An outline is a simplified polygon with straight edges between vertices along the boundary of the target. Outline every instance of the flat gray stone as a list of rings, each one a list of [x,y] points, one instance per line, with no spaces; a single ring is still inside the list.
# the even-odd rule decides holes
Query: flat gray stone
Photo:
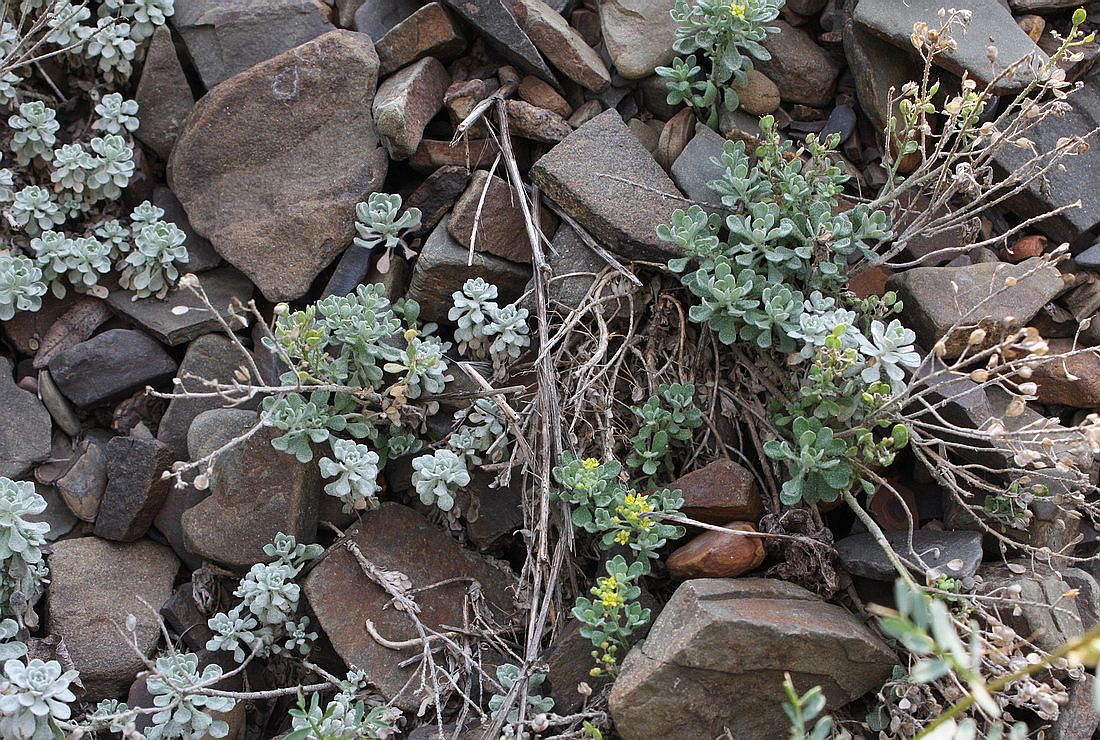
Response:
[[[958,579],[969,579],[973,577],[982,561],[982,536],[980,532],[964,531],[939,531],[922,529],[912,532],[912,550],[908,545],[908,532],[886,532],[887,541],[901,557],[919,568],[921,561],[929,569],[937,569],[942,575]],[[835,544],[841,564],[851,574],[877,580],[893,582],[899,577],[882,548],[868,532],[845,537]],[[876,495],[890,495],[887,491]]]
[[[164,160],[169,157],[183,122],[194,105],[194,98],[174,45],[171,32],[167,26],[160,26],[154,33],[146,54],[141,76],[134,98],[139,105],[140,127],[133,135]]]
[[[119,436],[112,439],[106,446],[107,485],[100,503],[94,529],[95,536],[117,541],[134,542],[145,535],[167,496],[171,482],[160,478],[174,460],[169,448],[158,440]]]
[[[158,342],[141,331],[126,329],[111,329],[59,353],[50,360],[49,365],[51,376],[62,393],[79,408],[88,408],[117,401],[148,385],[156,385],[169,379],[176,372],[176,363]]]
[[[40,401],[31,393],[16,386],[13,375],[13,365],[8,358],[0,356],[0,408],[4,409],[0,417],[0,476],[17,479],[29,472],[33,465],[49,458],[51,454],[51,439],[52,421],[49,413]]]
[[[447,6],[477,30],[489,46],[508,62],[524,72],[535,75],[556,85],[556,79],[532,41],[524,31],[513,14],[502,0],[480,0],[476,3],[465,0],[446,0]]]
[[[675,55],[672,45],[675,40],[676,27],[669,14],[675,4],[675,0],[607,0],[599,3],[599,9],[603,39],[616,72],[626,79],[640,79],[653,74],[656,67],[669,64]]]
[[[532,166],[531,176],[540,189],[609,250],[628,260],[647,260],[664,261],[682,254],[675,246],[661,241],[656,234],[657,226],[670,221],[674,210],[685,207],[685,200],[659,164],[629,129],[617,111],[613,109],[598,115],[559,143]]]
[[[354,29],[368,35],[376,42],[380,39],[396,25],[411,15],[422,5],[415,0],[368,0],[360,5],[354,12]],[[344,19],[343,9],[341,7],[341,25],[350,26]]]
[[[723,136],[701,123],[696,126],[695,135],[676,159],[670,171],[673,180],[679,189],[692,201],[709,206],[708,211],[723,210],[720,196],[707,185],[710,181],[721,178],[725,169],[711,160],[716,159],[720,162],[725,140]]]

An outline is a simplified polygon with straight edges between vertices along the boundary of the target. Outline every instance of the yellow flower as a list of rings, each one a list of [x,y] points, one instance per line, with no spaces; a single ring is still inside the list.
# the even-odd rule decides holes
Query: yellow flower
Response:
[[[411,328],[404,332],[404,337],[407,342],[411,342],[415,338],[418,336],[417,329]]]
[[[731,14],[734,18],[741,20],[745,20],[746,16],[746,6],[743,4],[735,2],[731,2],[729,6]]]
[[[617,544],[622,545],[628,544],[630,537],[628,530],[620,530],[615,536],[614,540]]]
[[[582,460],[582,465],[584,469],[588,470],[592,470],[598,467],[600,463],[597,459],[590,457]]]

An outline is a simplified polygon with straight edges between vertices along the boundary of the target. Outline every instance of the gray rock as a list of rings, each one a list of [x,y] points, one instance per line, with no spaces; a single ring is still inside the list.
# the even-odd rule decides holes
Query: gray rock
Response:
[[[1100,241],[1075,256],[1073,259],[1074,263],[1077,267],[1092,270],[1100,270]]]
[[[457,199],[465,190],[470,178],[470,173],[465,167],[454,165],[441,167],[427,177],[406,200],[406,208],[416,207],[422,212],[421,225],[414,230],[416,235],[421,236],[429,234],[452,207]]]
[[[553,84],[557,84],[554,76],[533,43],[503,0],[481,0],[473,4],[467,0],[446,0],[447,6],[476,29],[489,46],[511,64],[524,72],[535,75]],[[517,3],[510,7],[523,7]]]
[[[473,502],[464,512],[468,523],[467,530],[471,543],[483,552],[493,549],[507,542],[510,537],[524,526],[522,485],[518,476],[513,476],[509,485],[505,487],[490,487],[497,475],[475,470],[471,475],[471,482],[466,490]]]
[[[169,157],[180,128],[194,104],[194,98],[182,67],[177,56],[171,33],[167,26],[160,26],[154,33],[146,54],[141,76],[134,98],[139,105],[140,125],[134,136],[164,160]]]
[[[1009,332],[1028,323],[1042,308],[1065,287],[1057,268],[1049,266],[1038,268],[1039,258],[1032,258],[1015,265],[1004,263],[985,263],[959,267],[918,267],[893,276],[888,281],[888,288],[897,291],[905,305],[904,314],[906,324],[916,332],[919,343],[929,349],[940,339],[944,339],[947,358],[958,357],[966,347],[972,329],[979,325],[988,332],[984,347],[992,346]],[[1006,278],[1019,280],[1013,287],[1004,287]],[[960,328],[950,331],[957,323]]]
[[[683,582],[656,619],[644,644],[631,650],[611,691],[609,707],[618,734],[625,740],[693,740],[720,737],[734,727],[740,740],[764,740],[785,735],[790,727],[779,700],[785,671],[797,687],[820,685],[832,711],[882,685],[897,659],[884,643],[851,614],[790,583],[766,579],[734,579],[700,579]]]
[[[52,424],[50,414],[34,395],[16,385],[13,376],[13,365],[8,358],[0,356],[0,408],[4,409],[0,417],[0,476],[17,479],[25,475],[34,464],[45,460],[51,456],[51,434]]]
[[[80,420],[72,406],[57,387],[49,373],[48,369],[43,368],[38,374],[38,391],[40,399],[54,421],[68,436],[75,436],[80,432],[81,426]]]
[[[152,203],[165,211],[162,219],[173,223],[184,232],[186,239],[185,243],[189,258],[186,264],[186,273],[200,273],[218,266],[222,261],[220,256],[206,238],[197,233],[191,225],[183,206],[168,187],[159,186],[154,189]]]
[[[792,26],[781,20],[775,20],[772,25],[780,29],[780,34],[769,34],[762,43],[771,54],[771,60],[754,60],[754,66],[777,86],[784,101],[818,107],[824,107],[832,101],[840,68],[828,53],[816,43],[806,31]]]
[[[186,44],[189,56],[208,90],[235,75],[332,30],[333,26],[322,13],[320,5],[312,0],[179,0],[170,21]]]
[[[514,611],[509,588],[513,577],[464,547],[413,510],[389,501],[376,510],[364,513],[360,523],[348,531],[349,538],[359,547],[366,559],[381,569],[403,573],[415,588],[450,579],[461,580],[415,594],[421,621],[431,629],[462,623],[463,605],[470,577],[479,582],[485,606],[499,619]],[[411,711],[424,699],[413,676],[417,666],[402,667],[398,664],[418,654],[416,648],[392,650],[377,643],[363,627],[369,618],[379,633],[392,641],[417,637],[415,625],[403,614],[390,605],[390,596],[364,574],[354,555],[341,545],[333,546],[313,568],[303,583],[303,592],[322,629],[344,662],[365,671],[367,680],[397,706]]]
[[[549,310],[563,316],[581,304],[599,273],[609,266],[607,262],[584,243],[573,228],[563,223],[559,227],[545,255],[553,275],[548,286],[548,293],[551,300]],[[528,309],[531,315],[535,315],[536,307],[532,282],[526,288],[530,291],[522,306]]]
[[[247,367],[247,359],[238,345],[222,334],[209,334],[200,337],[190,344],[177,373],[180,383],[179,389],[199,392],[207,390],[200,379],[215,381],[231,382],[238,367]],[[194,399],[174,398],[170,402],[161,420],[156,438],[167,445],[177,460],[187,459],[188,453],[187,437],[189,428],[196,417],[205,411],[222,407],[223,403],[217,399],[203,398]],[[237,408],[251,408],[246,406]]]
[[[613,64],[618,74],[627,79],[640,79],[653,74],[656,67],[669,64],[675,56],[672,46],[676,27],[669,14],[676,0],[606,0],[599,3],[599,9],[603,39]]]
[[[543,191],[603,245],[628,260],[646,259],[664,261],[680,254],[676,247],[660,240],[655,233],[657,225],[670,221],[673,210],[686,206],[684,199],[659,164],[630,131],[616,110],[609,110],[595,117],[558,144],[532,166],[531,177]]]
[[[106,447],[107,485],[100,503],[95,523],[94,534],[105,539],[127,542],[136,541],[145,535],[166,499],[171,483],[161,477],[174,460],[171,450],[161,442],[120,436],[111,440]]]
[[[253,67],[216,88],[199,101],[181,133],[168,167],[168,182],[184,206],[195,230],[209,239],[223,257],[251,279],[270,301],[289,300],[305,294],[316,275],[350,244],[354,228],[354,206],[382,185],[388,165],[370,114],[378,72],[378,58],[368,37],[351,31],[334,31]]]
[[[467,279],[479,277],[498,286],[498,302],[502,305],[515,301],[520,295],[531,274],[530,267],[484,253],[474,252],[472,265],[467,266],[469,250],[455,241],[448,231],[449,217],[445,217],[426,240],[412,271],[407,297],[420,302],[422,319],[426,321],[445,322],[452,303],[452,293],[460,290]]]
[[[1078,0],[1008,0],[1008,4],[1013,11],[1024,13],[1039,13],[1041,14],[1064,9],[1080,7],[1083,4]]]
[[[845,55],[852,73],[861,109],[868,116],[876,131],[884,131],[891,112],[890,107],[891,87],[895,97],[900,94],[903,85],[912,80],[919,79],[921,68],[910,55],[897,53],[891,44],[881,39],[855,23],[850,10],[850,4],[846,4],[842,34]]]
[[[202,302],[188,287],[172,288],[164,299],[153,297],[135,300],[132,291],[116,290],[111,292],[106,300],[116,312],[169,346],[176,346],[190,341],[204,334],[222,330],[218,318],[203,306]],[[225,266],[196,275],[199,283],[217,312],[234,328],[242,328],[239,319],[231,318],[228,310],[234,299],[245,305],[252,296],[253,287],[250,281],[234,268]]]
[[[701,123],[696,125],[695,135],[676,159],[670,170],[671,177],[680,190],[693,201],[711,206],[711,210],[724,211],[720,196],[707,185],[710,181],[721,178],[725,169],[714,163],[711,159],[721,160],[725,139],[719,134]]]
[[[944,576],[967,580],[973,577],[982,561],[982,536],[980,532],[964,531],[940,531],[919,529],[912,533],[912,551],[908,546],[908,532],[886,532],[887,541],[902,558],[911,563],[922,573],[921,562],[929,569],[936,569]],[[835,544],[841,564],[851,574],[877,580],[893,582],[898,575],[882,548],[868,532],[845,537]]]
[[[377,41],[377,51],[380,62],[380,73],[384,76],[427,56],[432,56],[443,62],[448,62],[458,57],[466,48],[465,34],[451,14],[437,1],[425,5],[394,26]]]
[[[980,579],[977,593],[1004,596],[1006,588],[1020,589],[1011,596],[1011,604],[994,607],[1003,622],[1040,649],[1048,652],[1056,650],[1069,641],[1096,626],[1100,607],[1100,588],[1092,574],[1077,568],[1066,568],[1060,571],[1052,571],[1048,567],[1024,561],[1010,562],[1021,573],[1014,573],[1005,563],[988,563],[979,570]],[[1071,597],[1066,592],[1079,588],[1079,593]]]
[[[415,0],[373,0],[363,3],[354,12],[354,29],[370,36],[373,41],[377,42],[396,25],[410,16],[420,7],[420,3]],[[341,24],[346,27],[351,25],[344,20],[343,8],[341,10]]]
[[[1040,64],[1047,60],[1046,56],[1017,24],[1008,9],[998,0],[973,0],[965,6],[974,14],[968,34],[959,29],[952,34],[958,48],[939,55],[936,61],[951,72],[961,75],[964,71],[982,87],[989,85],[998,74],[1032,53]],[[911,0],[904,2],[889,0],[860,0],[853,13],[856,23],[902,49],[915,54],[910,38],[915,22],[924,21],[934,28],[937,24],[937,13],[944,5],[938,0]],[[999,81],[993,92],[1014,94],[1035,79],[1031,67],[1026,63],[1019,66],[1015,74]],[[990,65],[988,49],[992,42],[998,50],[995,64]]]
[[[416,150],[428,123],[442,107],[444,94],[450,82],[450,77],[441,62],[429,56],[389,76],[379,87],[372,106],[376,128],[391,159],[398,160],[408,159]]]
[[[279,532],[295,536],[299,542],[308,543],[315,541],[321,481],[316,463],[300,463],[292,456],[274,449],[270,441],[281,433],[277,430],[264,428],[243,442],[221,453],[209,481],[210,495],[182,514],[181,518],[185,548],[199,556],[234,568],[246,568],[265,559],[263,548]],[[217,448],[212,439],[224,440],[227,435],[241,435],[258,422],[256,413],[231,409],[214,409],[199,415],[192,424],[188,439],[192,459],[197,459]]]
[[[113,543],[92,536],[56,542],[48,561],[50,572],[46,625],[49,635],[63,638],[86,689],[84,699],[91,702],[123,695],[138,672],[145,668],[141,655],[151,656],[161,637],[155,614],[150,613],[146,604],[158,610],[170,594],[179,563],[170,549],[147,540],[131,543]],[[131,613],[136,619],[137,653],[115,626],[123,625]]]
[[[140,331],[125,329],[111,329],[59,353],[48,363],[51,376],[62,393],[78,407],[88,408],[121,400],[147,385],[156,385],[169,379],[175,373],[176,363],[157,341]]]

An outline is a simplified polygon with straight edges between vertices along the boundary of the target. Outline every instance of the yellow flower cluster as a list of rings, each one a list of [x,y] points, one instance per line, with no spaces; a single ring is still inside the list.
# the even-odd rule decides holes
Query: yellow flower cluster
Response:
[[[626,495],[623,506],[617,507],[613,521],[617,524],[624,524],[632,528],[648,530],[653,526],[654,521],[644,515],[654,512],[655,508],[646,495],[632,491]],[[616,541],[625,545],[629,533],[621,532],[616,535]]]
[[[604,607],[610,610],[618,610],[624,606],[624,600],[619,590],[619,584],[615,576],[611,575],[597,579],[597,585],[593,587],[592,592]]]
[[[731,2],[729,6],[731,14],[734,18],[741,20],[745,20],[746,16],[746,7],[744,4],[736,2]]]

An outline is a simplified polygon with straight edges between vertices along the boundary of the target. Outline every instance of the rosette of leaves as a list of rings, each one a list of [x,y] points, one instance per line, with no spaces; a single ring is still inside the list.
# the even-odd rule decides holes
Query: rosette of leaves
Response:
[[[332,458],[322,457],[318,464],[323,477],[337,479],[325,485],[324,489],[327,494],[339,498],[343,503],[343,511],[348,512],[356,510],[377,508],[378,502],[377,495],[380,489],[377,479],[379,474],[379,455],[364,445],[349,440],[331,439],[330,444],[333,454]]]
[[[401,322],[391,307],[382,284],[358,285],[355,293],[345,296],[330,296],[319,301],[316,305],[325,329],[323,345],[326,349],[332,342],[343,346],[341,357],[347,364],[348,373],[346,378],[351,384],[377,389],[383,382],[382,363],[399,359],[400,353],[391,340],[400,331]]]
[[[790,329],[789,335],[795,340],[803,344],[799,354],[803,359],[812,359],[820,347],[824,347],[828,337],[835,334],[844,349],[859,348],[857,337],[861,335],[856,325],[857,316],[856,312],[836,306],[836,300],[832,297],[824,297],[820,291],[814,291],[804,303],[802,312],[798,318],[798,327]]]
[[[213,635],[205,644],[206,650],[221,650],[232,652],[234,660],[241,664],[246,658],[253,650],[260,654],[264,641],[258,632],[260,623],[251,615],[242,615],[242,606],[238,605],[227,613],[221,612],[208,620],[207,624]]]
[[[677,26],[673,48],[678,54],[689,55],[686,59],[675,59],[672,67],[657,67],[657,74],[669,79],[667,101],[671,106],[687,102],[711,128],[717,129],[720,109],[735,110],[740,102],[735,88],[747,84],[747,74],[753,67],[752,59],[769,60],[771,56],[761,43],[768,33],[779,33],[779,28],[765,25],[777,19],[783,0],[750,0],[727,2],[720,0],[698,0],[690,4],[685,0],[678,0],[670,13]],[[695,52],[700,52],[709,63],[710,69],[706,74],[697,63]]]
[[[597,664],[591,671],[591,675],[617,674],[618,656],[628,650],[630,638],[634,632],[649,622],[652,613],[638,602],[641,592],[637,582],[645,572],[643,565],[640,561],[628,566],[625,559],[620,554],[605,563],[607,576],[600,577],[590,591],[592,598],[578,597],[571,611],[581,624],[580,635],[590,640],[595,649],[591,653]]]
[[[103,74],[110,80],[120,80],[128,78],[133,70],[132,63],[137,51],[137,44],[131,36],[131,27],[129,23],[117,21],[113,18],[103,17],[98,19],[96,28],[82,26],[78,31],[81,37],[85,39],[84,53],[89,60],[93,60]]]
[[[371,426],[363,420],[362,414],[354,409],[354,401],[346,396],[337,395],[332,406],[329,402],[331,394],[320,391],[313,391],[308,398],[298,393],[289,393],[282,397],[268,396],[263,403],[263,423],[285,433],[271,440],[275,449],[294,455],[299,462],[310,462],[313,458],[312,444],[320,444],[329,440],[333,432],[347,432],[358,438],[367,437]]]
[[[366,202],[359,203],[356,207],[356,230],[358,235],[353,239],[353,243],[366,249],[382,246],[385,250],[378,262],[378,270],[387,273],[391,252],[398,247],[402,247],[404,256],[411,259],[415,255],[404,242],[402,237],[405,232],[420,225],[422,212],[417,208],[408,208],[401,214],[402,199],[399,194],[371,193]]]
[[[314,693],[307,703],[304,693],[298,693],[298,705],[289,711],[292,731],[285,736],[285,740],[387,740],[398,733],[397,724],[403,714],[394,707],[377,706],[368,708],[364,701],[355,699],[353,695],[341,691],[322,708],[319,695]]]
[[[17,482],[0,476],[0,616],[15,616],[20,622],[29,614],[42,588],[47,572],[41,548],[46,544],[45,536],[49,529],[49,523],[27,521],[28,516],[41,514],[46,508],[46,500],[37,493],[32,482]]]
[[[42,270],[29,258],[19,255],[0,253],[0,320],[11,320],[17,311],[37,311],[41,306],[41,299],[47,289]],[[7,479],[0,479],[0,485],[3,485],[2,481]]]
[[[166,24],[168,18],[174,14],[174,0],[133,0],[133,2],[120,3],[122,16],[131,21],[130,37],[138,44],[152,37],[156,27]],[[112,3],[106,2],[103,7],[109,7]]]
[[[100,198],[115,200],[121,196],[123,190],[129,183],[135,168],[133,147],[121,136],[113,135],[93,138],[90,143],[90,147],[95,155],[94,161],[95,167],[88,175],[88,187]]]
[[[12,151],[16,154],[17,165],[26,166],[36,159],[46,164],[52,159],[56,135],[60,125],[56,118],[56,112],[40,101],[32,101],[20,104],[18,112],[9,118],[8,123],[14,133],[11,142]]]
[[[742,338],[753,342],[762,349],[773,349],[785,353],[792,352],[796,347],[796,339],[790,335],[799,326],[798,319],[803,308],[803,295],[784,284],[770,285],[763,290],[760,297],[760,307],[747,312],[745,316],[746,325],[741,331]]]
[[[518,308],[512,303],[493,312],[490,322],[486,328],[486,335],[492,339],[489,350],[495,366],[501,368],[510,360],[518,358],[524,348],[530,346],[529,330],[526,320],[529,313],[526,308]]]
[[[763,447],[770,458],[787,463],[790,479],[783,484],[780,497],[784,504],[793,505],[803,502],[810,504],[835,501],[844,493],[849,492],[856,483],[857,477],[849,458],[849,444],[843,439],[835,436],[833,430],[817,419],[800,416],[794,420],[792,427],[794,443],[784,440],[769,440]]]
[[[407,399],[418,399],[423,393],[436,394],[441,393],[445,388],[446,383],[452,381],[453,377],[447,374],[448,366],[445,354],[450,345],[437,337],[429,336],[421,337],[415,329],[410,329],[403,334],[407,342],[406,349],[392,362],[387,363],[382,367],[385,371],[399,376],[399,380],[390,388],[389,393],[401,402]]]
[[[198,668],[199,658],[195,654],[174,652],[156,659],[155,670],[147,680],[147,689],[153,697],[153,705],[160,710],[152,715],[153,725],[145,730],[145,737],[151,740],[185,737],[203,737],[222,738],[228,734],[229,726],[224,720],[214,720],[210,712],[228,712],[235,706],[236,700],[232,698],[185,691],[199,684],[211,685],[221,677],[223,672],[220,666],[215,663],[207,664],[200,673]]]
[[[269,564],[256,563],[240,582],[233,594],[241,599],[241,606],[256,616],[265,625],[282,625],[297,611],[300,594],[300,586],[293,581],[299,570],[282,561]]]
[[[112,252],[110,245],[104,244],[94,237],[80,237],[73,240],[66,263],[68,269],[66,275],[69,282],[80,292],[87,291],[97,284],[100,276],[110,272],[112,265]]]
[[[735,274],[734,267],[727,258],[721,257],[715,263],[712,272],[701,267],[695,272],[692,281],[683,281],[699,299],[699,303],[690,307],[689,318],[694,322],[707,324],[724,344],[731,345],[738,340],[740,330],[746,326],[745,317],[749,312],[758,309],[760,305],[759,296],[763,289],[764,280],[749,268],[742,269]]]
[[[489,699],[489,709],[492,717],[499,718],[503,712],[507,696],[521,679],[522,669],[514,664],[506,663],[496,667],[496,677],[500,690]],[[540,690],[547,676],[542,673],[531,673],[527,679],[526,696],[527,718],[550,712],[553,708],[555,703],[553,698],[540,696]],[[519,707],[512,705],[506,716],[506,721],[510,723],[518,722],[520,715]]]
[[[189,255],[185,244],[186,234],[172,222],[159,221],[153,224],[143,226],[133,234],[133,250],[125,258],[125,266],[120,276],[120,286],[135,291],[132,300],[153,296],[163,298],[171,286],[175,285],[179,278],[179,265],[189,262]]]
[[[61,211],[49,190],[36,185],[28,185],[15,193],[11,202],[4,214],[12,226],[25,232],[30,236],[35,236],[46,230],[52,229],[64,223],[67,217]]]
[[[860,350],[869,360],[860,375],[866,383],[887,382],[895,394],[903,392],[905,385],[905,368],[916,368],[920,363],[921,359],[914,347],[916,336],[912,330],[903,326],[899,320],[894,319],[887,326],[877,319],[871,322],[871,338],[860,334],[857,338]]]
[[[133,100],[125,100],[120,92],[106,95],[96,104],[94,109],[97,117],[91,126],[93,130],[115,135],[136,131],[139,126],[138,111],[139,107],[137,102]]]
[[[463,459],[452,450],[443,448],[435,450],[432,454],[422,455],[412,460],[412,484],[422,503],[436,506],[441,510],[447,512],[454,508],[454,493],[468,485],[471,479]]]
[[[53,151],[53,159],[51,165],[51,181],[75,194],[83,193],[88,173],[96,166],[91,156],[79,142],[65,145]]]
[[[464,281],[461,291],[452,292],[453,307],[448,311],[448,320],[456,324],[454,336],[461,354],[469,354],[479,357],[484,356],[487,334],[486,329],[497,306],[495,300],[498,294],[498,287],[479,277]]]
[[[70,687],[79,674],[76,670],[63,671],[61,664],[55,660],[45,661],[35,658],[25,663],[19,659],[12,658],[4,662],[5,689],[0,695],[0,735],[6,738],[25,738],[29,740],[51,740],[62,733],[55,723],[59,720],[68,720],[72,714],[69,704],[77,698]]]
[[[464,455],[476,464],[481,464],[480,454],[493,450],[492,460],[498,460],[502,456],[508,445],[506,422],[503,412],[498,403],[489,398],[477,398],[467,410],[461,411],[455,416],[464,414],[462,426],[451,435],[448,445],[457,452]]]

